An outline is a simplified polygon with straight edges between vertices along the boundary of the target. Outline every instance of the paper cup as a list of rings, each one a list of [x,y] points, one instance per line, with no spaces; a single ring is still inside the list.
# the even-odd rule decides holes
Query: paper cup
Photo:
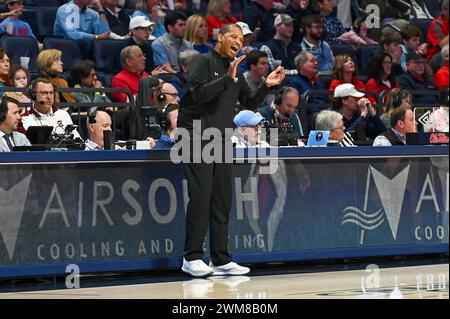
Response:
[[[6,32],[11,35],[13,34],[13,24],[10,23],[6,25]]]
[[[30,57],[20,57],[20,65],[24,68],[28,70],[29,66]]]
[[[219,28],[215,28],[211,31],[213,31],[213,39],[216,40],[217,40],[218,36],[218,34],[220,30]]]

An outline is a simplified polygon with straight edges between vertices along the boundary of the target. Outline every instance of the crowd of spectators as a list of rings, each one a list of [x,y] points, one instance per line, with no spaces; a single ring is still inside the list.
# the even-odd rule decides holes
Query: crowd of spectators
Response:
[[[248,58],[238,66],[253,93],[262,86],[268,73],[281,65],[286,69],[287,79],[255,111],[268,121],[278,118],[290,124],[299,137],[307,136],[310,129],[317,129],[316,124],[333,132],[333,138],[339,145],[348,146],[358,139],[358,126],[363,122],[366,136],[373,140],[405,118],[405,112],[397,114],[397,109],[408,110],[418,106],[440,106],[437,90],[448,89],[448,0],[430,2],[411,0],[350,1],[344,0],[203,0],[194,4],[190,1],[120,0],[82,0],[60,1],[52,27],[54,35],[43,37],[36,25],[36,20],[27,11],[34,13],[43,8],[28,5],[26,0],[0,0],[0,37],[0,94],[18,102],[21,119],[18,128],[23,134],[28,126],[61,118],[65,123],[82,113],[73,112],[73,108],[57,108],[57,102],[80,103],[110,103],[111,107],[104,110],[111,118],[115,103],[129,103],[134,107],[139,95],[145,97],[141,104],[165,110],[177,111],[186,92],[186,78],[190,62],[198,55],[213,50],[220,29],[226,24],[237,23],[242,29],[245,43],[242,52]],[[18,56],[14,49],[4,49],[3,42],[14,37],[32,37],[37,43],[39,50],[37,57]],[[64,49],[45,46],[46,37],[54,37],[75,42],[81,51],[78,61],[66,61]],[[110,58],[111,66],[98,71],[99,57],[95,48],[112,39],[120,45],[111,46]],[[125,93],[77,92],[56,92],[55,89],[73,88],[101,89],[110,87],[129,90],[135,101]],[[140,81],[153,76],[158,84],[147,93],[139,92]],[[370,4],[379,6],[381,15],[368,18],[363,9]],[[3,92],[2,87],[24,88],[34,86],[31,92]],[[96,108],[92,107],[86,112],[99,117],[98,121],[110,122],[103,113],[95,113]],[[165,127],[162,135],[166,142],[172,135],[174,127]],[[124,138],[137,138],[126,126]],[[166,124],[174,118],[163,112]],[[236,112],[250,106],[236,105]],[[38,67],[32,71],[27,67],[33,63]],[[103,148],[97,141],[92,149]],[[335,134],[339,128],[344,128],[343,134]],[[30,103],[29,109],[23,107],[21,103]],[[163,142],[158,146],[171,144]]]

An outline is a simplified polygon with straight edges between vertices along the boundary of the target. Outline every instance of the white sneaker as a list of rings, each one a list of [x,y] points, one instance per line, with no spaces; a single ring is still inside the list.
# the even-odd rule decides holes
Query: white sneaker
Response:
[[[213,275],[216,276],[237,275],[244,275],[250,272],[250,268],[241,266],[234,262],[231,262],[227,264],[220,266],[214,266],[210,261],[209,265],[214,271]]]
[[[198,277],[203,277],[211,274],[215,271],[212,268],[207,265],[201,260],[200,259],[191,261],[186,261],[183,257],[183,262],[182,271],[191,275],[191,276]]]

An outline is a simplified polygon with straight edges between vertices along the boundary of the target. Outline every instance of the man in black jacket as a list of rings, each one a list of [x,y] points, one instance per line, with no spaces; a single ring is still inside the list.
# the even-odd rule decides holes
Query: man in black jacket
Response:
[[[383,146],[402,145],[406,145],[406,133],[411,133],[416,132],[416,125],[412,109],[398,108],[391,114],[390,119],[391,128],[382,134],[376,137],[373,143],[373,146]]]
[[[188,69],[187,82],[188,91],[183,99],[179,115],[178,126],[189,130],[192,143],[202,142],[202,149],[211,143],[216,143],[221,150],[225,150],[225,129],[233,127],[234,108],[238,99],[242,106],[255,109],[262,103],[266,95],[271,92],[270,87],[278,85],[282,82],[285,76],[285,71],[281,66],[268,75],[264,85],[253,96],[242,73],[238,71],[238,65],[246,56],[235,58],[237,53],[241,50],[243,43],[243,34],[241,28],[234,24],[227,24],[219,31],[216,47],[212,52],[195,57]],[[210,275],[242,275],[248,273],[250,269],[234,263],[228,249],[228,225],[232,196],[231,192],[232,180],[232,164],[216,158],[216,153],[212,163],[203,158],[199,163],[191,158],[190,162],[185,164],[185,172],[188,183],[189,201],[187,209],[185,250],[182,270],[192,276],[199,277]],[[211,261],[209,266],[203,262],[203,243],[209,226],[210,232],[210,247]],[[206,141],[201,139],[203,131],[209,128],[217,128],[220,132],[222,137]],[[197,121],[201,122],[201,130],[196,127]]]

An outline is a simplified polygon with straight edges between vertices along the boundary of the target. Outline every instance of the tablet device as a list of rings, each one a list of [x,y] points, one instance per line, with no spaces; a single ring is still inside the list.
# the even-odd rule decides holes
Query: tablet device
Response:
[[[307,144],[308,147],[326,147],[328,142],[330,131],[318,131],[312,130],[314,131],[310,131],[310,132]]]

